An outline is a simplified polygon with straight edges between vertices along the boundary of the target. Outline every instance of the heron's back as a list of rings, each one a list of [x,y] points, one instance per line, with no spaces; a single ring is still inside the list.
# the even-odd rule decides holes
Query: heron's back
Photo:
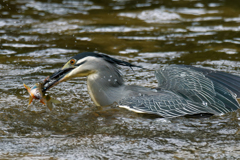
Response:
[[[238,89],[240,84],[240,77],[227,73],[200,68],[195,67],[191,66],[177,65],[170,65],[162,68],[156,71],[155,74],[158,80],[160,88],[171,91],[186,99],[199,103],[201,103],[207,107],[211,108],[219,114],[237,110],[239,106],[237,99],[237,95],[240,95],[240,93]]]
[[[240,95],[238,90],[236,86],[240,86],[240,77],[226,73],[212,71],[207,69],[201,69],[194,67],[185,66],[179,65],[170,65],[162,68],[156,71],[155,74],[159,84],[159,88],[154,90],[153,90],[139,86],[126,86],[124,91],[125,95],[119,102],[120,107],[126,108],[133,111],[143,113],[150,113],[157,114],[163,117],[168,117],[168,118],[188,115],[215,114],[222,114],[233,111],[237,110],[239,108],[239,104],[237,100],[237,95]]]

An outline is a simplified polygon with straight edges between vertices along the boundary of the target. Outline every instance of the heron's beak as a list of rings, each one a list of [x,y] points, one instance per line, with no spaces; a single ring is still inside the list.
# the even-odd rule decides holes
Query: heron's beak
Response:
[[[74,68],[73,67],[69,67],[67,68],[63,67],[62,69],[54,73],[46,80],[45,79],[43,86],[44,84],[43,90],[42,88],[42,92],[45,92],[54,86],[60,83],[69,79],[70,79],[69,74]]]

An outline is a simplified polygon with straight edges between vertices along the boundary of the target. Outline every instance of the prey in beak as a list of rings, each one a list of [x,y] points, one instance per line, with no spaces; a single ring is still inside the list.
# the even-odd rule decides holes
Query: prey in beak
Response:
[[[62,69],[56,72],[47,79],[49,80],[46,80],[43,84],[44,88],[43,86],[42,92],[44,93],[51,88],[56,85],[60,83],[69,79],[68,73],[72,71],[75,68],[64,68],[66,69]]]
[[[109,64],[113,66],[112,68],[114,69],[114,66],[119,65],[123,66],[136,67],[140,67],[141,69],[141,66],[137,66],[127,62],[123,61],[110,57],[107,55],[89,52],[83,52],[72,57],[60,70],[56,72],[52,75],[49,78],[43,85],[44,86],[42,90],[43,94],[45,92],[54,86],[64,81],[71,79],[75,77],[84,77],[95,73],[99,70],[100,70],[104,71],[106,66],[106,65],[103,64]],[[119,75],[118,71],[114,70],[118,73]]]
[[[48,109],[51,110],[52,110],[53,106],[52,103],[58,104],[61,102],[57,100],[50,97],[50,95],[46,95],[42,92],[41,88],[42,89],[43,84],[41,83],[37,83],[32,87],[31,88],[28,86],[29,85],[23,84],[24,86],[27,90],[30,96],[29,97],[29,101],[28,105],[29,107],[32,102],[34,98],[35,99],[39,100],[42,104],[47,105]],[[45,82],[48,78],[48,77],[45,80]]]
[[[49,77],[47,81],[44,82],[43,86],[44,86],[42,90],[43,94],[45,92],[54,86],[60,83],[68,80],[75,77],[82,76],[77,73],[82,71],[80,70],[78,70],[81,64],[82,64],[86,61],[79,61],[77,63],[77,59],[73,58],[72,58],[58,71],[54,73]]]

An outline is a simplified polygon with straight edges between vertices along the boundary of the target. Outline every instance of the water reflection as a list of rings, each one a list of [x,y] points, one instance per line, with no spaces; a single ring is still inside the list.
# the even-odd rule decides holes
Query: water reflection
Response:
[[[85,78],[75,79],[60,85],[50,90],[50,94],[62,102],[50,112],[46,107],[36,102],[27,109],[28,95],[22,84],[34,84],[50,75],[60,68],[71,56],[84,51],[94,51],[109,54],[132,63],[141,65],[152,70],[148,71],[139,69],[122,68],[126,83],[153,87],[157,86],[156,80],[152,71],[165,64],[191,64],[203,67],[207,67],[240,75],[238,67],[240,35],[239,30],[240,13],[238,0],[209,2],[205,0],[200,1],[172,0],[109,0],[105,1],[89,0],[80,1],[76,0],[2,0],[0,4],[0,95],[0,133],[1,137],[0,146],[0,158],[29,158],[44,159],[55,158],[78,159],[214,159],[239,159],[239,112],[203,119],[182,118],[170,119],[162,119],[152,116],[133,113],[113,106],[105,107],[96,107],[90,99],[87,91]]]

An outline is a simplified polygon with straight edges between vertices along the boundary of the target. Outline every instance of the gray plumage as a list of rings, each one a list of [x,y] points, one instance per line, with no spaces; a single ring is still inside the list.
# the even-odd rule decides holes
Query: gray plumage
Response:
[[[158,81],[158,88],[154,89],[133,85],[125,85],[121,74],[118,69],[118,65],[133,67],[139,67],[126,62],[109,57],[109,56],[96,53],[90,53],[86,52],[77,55],[72,58],[77,62],[71,66],[69,61],[63,68],[63,69],[57,72],[49,78],[55,81],[48,84],[44,90],[45,91],[60,81],[64,81],[77,76],[87,76],[87,83],[89,94],[96,105],[101,106],[111,105],[112,103],[117,102],[119,106],[137,112],[155,114],[169,118],[187,115],[204,114],[222,114],[236,110],[239,108],[237,98],[240,94],[239,90],[236,90],[236,86],[240,86],[240,77],[227,73],[214,71],[190,66],[178,65],[169,65],[155,71],[155,75]]]

